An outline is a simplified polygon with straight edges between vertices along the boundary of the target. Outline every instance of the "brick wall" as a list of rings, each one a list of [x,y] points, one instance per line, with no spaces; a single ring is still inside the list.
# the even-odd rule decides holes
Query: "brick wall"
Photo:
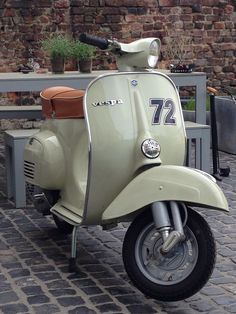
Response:
[[[44,66],[45,58],[43,51],[41,49],[40,41],[51,33],[57,31],[71,33],[70,14],[70,0],[59,0],[55,1],[47,0],[40,0],[36,1],[26,0],[8,0],[6,1],[0,0],[0,46],[0,69],[2,72],[16,69],[17,65],[24,62],[33,55],[34,58],[39,61],[42,66]]]
[[[43,66],[48,66],[48,61],[40,47],[40,40],[52,32],[61,31],[75,36],[84,31],[107,37],[114,37],[122,41],[127,42],[143,37],[153,36],[161,39],[163,47],[163,59],[162,64],[168,64],[169,60],[164,54],[170,37],[179,36],[179,38],[191,37],[191,48],[186,55],[186,62],[192,62],[196,64],[196,70],[207,72],[211,84],[215,86],[222,84],[236,86],[236,0],[105,0],[58,0],[54,1],[46,0],[31,1],[27,0],[0,0],[0,39],[1,43],[0,56],[0,71],[14,70],[19,63],[25,62],[32,52],[34,58]],[[94,64],[103,68],[114,67],[112,58],[106,57],[105,62]]]

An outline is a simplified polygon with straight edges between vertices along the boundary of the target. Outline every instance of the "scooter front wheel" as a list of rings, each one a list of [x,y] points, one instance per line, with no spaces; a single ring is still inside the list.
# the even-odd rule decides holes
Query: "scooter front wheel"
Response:
[[[130,278],[136,287],[145,294],[158,300],[165,301],[175,301],[182,300],[191,296],[200,290],[205,284],[209,278],[214,268],[215,260],[215,252],[216,252],[214,239],[211,231],[206,221],[196,212],[188,207],[188,218],[184,228],[185,240],[176,245],[171,251],[163,255],[160,249],[163,243],[161,235],[157,230],[153,221],[151,211],[146,211],[137,217],[130,226],[125,236],[123,247],[123,259],[126,270]]]

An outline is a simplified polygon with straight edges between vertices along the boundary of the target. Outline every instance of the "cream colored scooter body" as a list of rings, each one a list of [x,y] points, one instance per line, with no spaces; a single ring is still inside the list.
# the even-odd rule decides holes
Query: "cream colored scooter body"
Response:
[[[227,202],[223,194],[211,176],[198,170],[185,167],[186,135],[179,97],[175,85],[167,76],[157,72],[148,72],[147,67],[155,67],[158,59],[160,43],[156,38],[142,39],[130,44],[125,44],[81,33],[80,40],[85,43],[94,45],[102,49],[108,49],[116,55],[118,68],[122,72],[98,77],[87,88],[83,101],[85,120],[81,108],[81,91],[73,91],[65,87],[46,89],[42,94],[44,115],[48,117],[39,133],[30,139],[25,150],[25,172],[26,180],[33,184],[32,191],[35,208],[43,214],[53,213],[56,225],[63,234],[72,232],[71,245],[71,256],[69,260],[69,272],[78,272],[77,261],[77,240],[79,225],[99,224],[106,228],[112,227],[119,221],[132,221],[125,235],[122,252],[125,268],[131,280],[138,289],[150,297],[163,301],[177,301],[191,296],[204,286],[213,271],[215,258],[215,248],[213,236],[209,227],[203,218],[189,206],[194,205],[215,209],[228,210]],[[73,120],[68,117],[78,117]]]
[[[35,174],[32,178],[26,177],[27,181],[46,189],[59,189],[61,198],[51,209],[53,213],[73,224],[102,224],[112,220],[122,220],[123,217],[156,201],[165,200],[183,201],[188,203],[228,210],[226,199],[220,189],[211,179],[196,171],[184,168],[186,139],[184,124],[179,97],[175,85],[166,75],[155,72],[134,73],[120,73],[102,76],[94,80],[88,87],[84,101],[85,121],[81,119],[49,120],[44,123],[42,129],[26,147],[25,156],[26,161],[35,163]],[[161,147],[161,152],[159,157],[155,159],[146,158],[141,150],[142,141],[149,138],[157,140]]]

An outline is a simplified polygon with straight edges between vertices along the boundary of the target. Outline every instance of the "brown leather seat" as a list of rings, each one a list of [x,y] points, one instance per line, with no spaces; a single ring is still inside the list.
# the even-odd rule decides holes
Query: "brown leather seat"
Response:
[[[84,118],[83,105],[83,97],[86,91],[82,90],[79,90],[64,86],[54,86],[56,87],[51,87],[43,90],[40,95],[42,102],[42,110],[44,118],[54,118],[58,119],[75,118]]]

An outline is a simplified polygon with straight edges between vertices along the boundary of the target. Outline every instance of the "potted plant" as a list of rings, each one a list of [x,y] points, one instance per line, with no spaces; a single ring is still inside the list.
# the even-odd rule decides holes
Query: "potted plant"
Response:
[[[185,62],[186,58],[191,52],[192,48],[191,43],[192,45],[192,40],[190,37],[177,35],[173,35],[169,35],[169,36],[166,41],[166,45],[163,54],[166,60],[167,60],[172,63],[169,66],[171,72],[174,73],[188,73],[193,71],[194,65],[195,64],[186,64]]]
[[[78,63],[79,71],[82,72],[88,73],[92,71],[92,57],[94,56],[95,52],[95,47],[82,43],[79,41],[74,41],[72,45],[72,55],[76,58]]]
[[[65,59],[71,56],[71,49],[72,49],[71,45],[71,41],[65,35],[58,33],[57,33],[43,40],[42,43],[43,49],[49,54],[51,62],[52,69],[52,73],[59,74],[65,73],[64,72]]]

